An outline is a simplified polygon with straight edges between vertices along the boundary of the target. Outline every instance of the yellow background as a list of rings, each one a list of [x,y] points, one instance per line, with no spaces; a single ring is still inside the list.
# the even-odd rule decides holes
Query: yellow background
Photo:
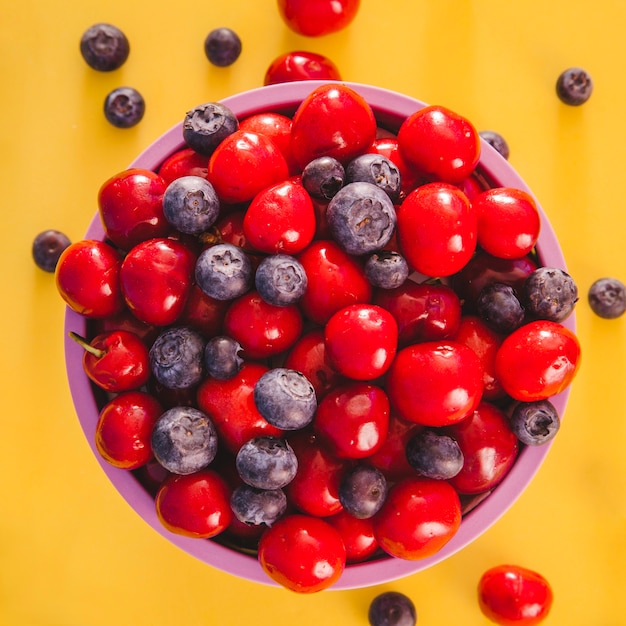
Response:
[[[421,625],[487,625],[477,606],[475,586],[484,569],[508,561],[536,569],[551,581],[556,599],[547,624],[568,626],[616,626],[626,623],[626,419],[624,405],[626,346],[626,318],[605,322],[591,313],[585,296],[592,281],[607,274],[626,280],[624,166],[626,162],[626,2],[615,0],[580,1],[510,0],[363,0],[357,18],[347,30],[315,40],[297,36],[283,25],[274,0],[241,0],[156,2],[109,0],[1,0],[0,13],[0,220],[2,311],[0,437],[0,620],[2,626],[127,626],[278,624],[358,626],[367,623],[367,608],[374,595],[390,588],[405,592],[415,601]],[[334,60],[346,80],[375,84],[454,109],[470,118],[478,129],[498,129],[511,144],[511,162],[534,191],[558,233],[570,271],[579,285],[578,332],[585,354],[561,431],[535,481],[514,506],[473,545],[431,569],[380,587],[307,596],[242,581],[194,560],[144,524],[113,488],[92,455],[76,419],[65,376],[63,350],[63,307],[51,276],[36,268],[30,257],[31,241],[39,231],[55,227],[80,240],[96,209],[96,192],[103,181],[127,166],[143,148],[176,123],[191,106],[261,85],[267,66],[278,54],[299,49],[320,52]],[[131,55],[122,69],[106,75],[89,69],[79,55],[78,44],[82,31],[97,21],[110,21],[124,30],[131,43]],[[139,88],[148,103],[145,118],[136,128],[121,130],[108,125],[101,111],[104,96],[122,83]],[[561,70],[574,65],[584,66],[595,79],[595,94],[582,108],[565,107],[556,97],[553,86]],[[234,28],[244,42],[241,58],[230,68],[212,68],[203,54],[205,34],[219,25]]]

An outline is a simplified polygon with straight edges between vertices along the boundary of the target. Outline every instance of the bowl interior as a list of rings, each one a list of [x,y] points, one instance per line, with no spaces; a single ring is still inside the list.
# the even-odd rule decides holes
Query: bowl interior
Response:
[[[252,581],[275,586],[259,565],[255,556],[234,550],[213,540],[190,539],[167,531],[157,518],[153,497],[130,472],[115,468],[102,459],[95,446],[95,431],[100,409],[91,385],[82,368],[82,348],[67,335],[70,330],[84,336],[87,331],[85,318],[66,307],[65,326],[65,352],[67,375],[76,412],[88,442],[103,471],[132,508],[155,530],[172,543],[205,563],[236,576]],[[340,579],[331,589],[337,590],[358,588],[385,583],[425,569],[449,557],[479,537],[514,504],[537,472],[551,446],[550,442],[542,446],[522,449],[514,465],[505,478],[489,495],[466,514],[456,535],[434,556],[418,561],[407,561],[390,557],[348,566]],[[303,99],[316,87],[329,81],[302,81],[259,88],[221,100],[241,119],[256,113],[271,111],[291,115]],[[380,126],[395,133],[403,120],[426,104],[411,97],[377,87],[345,82],[363,96],[372,106]],[[479,172],[494,186],[511,186],[533,194],[521,177],[499,153],[483,141]],[[169,130],[139,155],[129,166],[155,170],[169,156],[184,146],[181,122]],[[543,265],[567,269],[557,238],[541,205],[537,202],[542,222],[537,251]],[[104,230],[97,212],[84,237],[88,239],[104,239]],[[563,417],[569,394],[569,389],[550,399]],[[575,318],[572,314],[564,323],[570,330],[575,331]]]

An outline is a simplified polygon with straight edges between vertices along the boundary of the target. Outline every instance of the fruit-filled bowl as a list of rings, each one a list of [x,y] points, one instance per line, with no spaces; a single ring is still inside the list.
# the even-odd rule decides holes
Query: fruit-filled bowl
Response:
[[[507,160],[483,140],[464,117],[398,93],[364,84],[303,81],[258,88],[220,101],[238,120],[213,147],[202,146],[203,132],[224,113],[214,108],[209,123],[193,122],[193,111],[141,153],[127,169],[103,184],[98,196],[99,208],[83,240],[66,251],[57,266],[57,284],[68,306],[65,319],[67,375],[76,412],[93,453],[115,488],[146,523],[178,547],[215,568],[258,583],[282,585],[299,592],[366,587],[407,576],[446,559],[478,538],[514,504],[541,466],[564,412],[579,356],[573,309],[576,297],[555,232],[532,192]],[[218,209],[209,224],[194,232],[172,218],[161,232],[147,219],[136,229],[122,227],[123,196],[130,193],[127,172],[144,175],[145,201],[172,213],[175,182],[193,176],[195,198]],[[302,269],[307,280],[298,301],[273,302],[259,270],[268,258],[283,255],[289,262],[289,281]],[[222,283],[193,294],[215,265],[219,245],[228,245],[229,264],[248,267],[243,290],[224,295]],[[179,341],[182,329],[201,339],[197,360],[163,374],[155,344]],[[122,328],[145,347],[116,358],[134,361],[134,369],[103,362],[114,341],[101,340],[94,355],[85,346]],[[185,290],[180,312],[153,311],[160,288],[174,301],[182,283]],[[232,160],[236,144],[258,158],[260,141],[263,162],[248,166]],[[343,191],[364,184],[375,195],[353,206]],[[197,449],[185,458],[175,429],[185,428]],[[102,382],[114,367],[118,378],[138,376],[122,388]],[[319,276],[336,267],[347,282],[328,285]],[[272,349],[258,339],[268,325],[280,339]],[[349,166],[364,154],[376,155],[375,169]],[[336,185],[325,199],[319,194],[324,171]],[[279,507],[280,513],[260,524],[248,517]],[[288,495],[278,504],[252,497],[278,492]],[[267,183],[259,182],[277,151],[281,154]],[[193,509],[193,499],[207,498],[210,515]],[[402,270],[384,273],[382,260],[404,263]],[[378,224],[362,243],[357,225]],[[274,382],[288,373],[289,398]],[[448,238],[444,248],[431,243],[440,230]],[[375,273],[366,273],[366,258],[381,262]],[[244,484],[245,498],[234,505],[233,493]],[[396,184],[395,196],[383,189],[381,180]],[[427,143],[444,126],[437,149]],[[273,476],[256,483],[260,466]],[[523,312],[516,322],[511,292]],[[177,376],[188,379],[198,370],[194,382],[170,383]],[[365,205],[378,207],[376,215],[359,213]],[[128,408],[143,401],[141,419]],[[328,163],[344,177],[338,185]],[[162,252],[146,251],[156,241]],[[241,453],[253,439],[258,447]],[[317,170],[302,170],[317,159]],[[334,106],[353,107],[346,115]],[[232,183],[237,166],[245,170]],[[189,483],[202,473],[205,482]]]

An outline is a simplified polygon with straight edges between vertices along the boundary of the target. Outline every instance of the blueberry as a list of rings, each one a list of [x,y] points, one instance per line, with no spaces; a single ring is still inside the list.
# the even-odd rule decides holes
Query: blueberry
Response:
[[[297,430],[311,423],[315,415],[317,404],[316,394],[313,385],[301,372],[292,369],[277,367],[269,370],[262,375],[254,386],[253,395],[254,401],[258,411],[269,423],[283,430]]]
[[[522,294],[522,298],[527,314],[537,319],[543,319],[560,322],[566,319],[572,312],[578,299],[578,291],[577,286],[571,276],[563,270],[558,268],[541,267],[530,273],[524,283]]]
[[[560,419],[557,410],[549,400],[541,400],[532,402],[520,402],[513,408],[509,420],[511,430],[522,443],[531,446],[541,445],[551,440],[558,432],[560,425]]]
[[[111,71],[117,69],[127,60],[130,50],[129,42],[125,34],[116,26],[106,23],[98,23],[93,25],[84,32],[80,41],[80,51],[83,58],[90,67],[99,71]]]
[[[581,68],[577,67],[573,67],[565,70],[557,77],[556,90],[557,95],[562,102],[571,106],[578,106],[584,104],[591,96],[593,89],[593,81],[588,72]]]
[[[214,378],[221,380],[227,380],[235,376],[241,369],[244,362],[241,356],[242,347],[237,341],[230,337],[226,336],[217,336],[210,339],[205,346],[204,357],[204,363],[207,373]]]
[[[525,311],[513,287],[507,284],[497,282],[485,286],[478,295],[476,303],[477,313],[489,327],[501,334],[508,334],[523,324],[525,317]]]
[[[240,56],[242,49],[242,44],[238,35],[231,29],[225,27],[222,27],[211,30],[204,41],[204,51],[209,61],[214,65],[221,67],[225,67],[233,64]]]
[[[55,271],[59,258],[64,250],[71,245],[70,239],[63,233],[57,230],[49,229],[38,234],[33,241],[32,248],[32,256],[37,266],[44,271],[52,273]]]
[[[241,446],[236,456],[236,466],[239,476],[246,484],[259,489],[280,489],[290,483],[295,476],[298,468],[298,462],[295,453],[286,440],[270,436],[262,436],[251,439]]]
[[[226,106],[217,102],[209,102],[195,107],[186,113],[183,123],[183,138],[188,146],[200,154],[210,156],[218,145],[228,136],[237,130],[239,126],[237,116]]]
[[[203,292],[211,297],[221,301],[230,300],[241,296],[251,288],[253,279],[253,268],[247,255],[240,247],[227,243],[214,245],[202,251],[198,257],[195,268],[195,278],[197,284]]]
[[[285,513],[287,506],[287,499],[283,489],[259,489],[246,484],[242,484],[235,488],[231,496],[230,502],[231,508],[236,517],[243,523],[256,526],[263,524],[270,527],[276,521]]]
[[[207,415],[192,407],[176,406],[165,411],[159,418],[154,427],[151,440],[153,452],[158,462],[167,470],[176,474],[190,474],[204,468],[210,464],[216,456],[218,443],[217,432],[213,423]]]
[[[306,290],[308,281],[305,269],[299,261],[292,256],[283,254],[275,254],[264,258],[257,268],[255,275],[255,286],[261,297],[270,304],[277,306],[289,306],[301,299]]]
[[[399,252],[383,250],[374,253],[368,258],[364,265],[364,271],[367,279],[373,286],[384,289],[393,289],[402,285],[408,277],[409,273],[409,267],[407,261]]]
[[[149,360],[152,373],[157,381],[166,388],[173,389],[187,389],[199,383],[203,375],[203,360],[205,341],[200,333],[188,327],[181,326],[167,328],[160,333],[149,350]]]
[[[166,219],[180,232],[193,235],[198,235],[208,230],[218,218],[220,207],[218,196],[210,182],[206,179],[196,175],[189,175],[177,178],[168,185],[163,196],[163,211]]]
[[[407,596],[399,592],[389,591],[380,594],[374,598],[370,604],[368,615],[368,620],[371,626],[415,626],[417,622],[417,614],[413,601]]]
[[[354,255],[364,255],[383,248],[390,240],[393,235],[397,221],[394,205],[389,197],[380,187],[368,182],[355,182],[344,185],[330,201],[327,208],[327,220],[330,231],[333,237],[345,251]]]
[[[614,278],[606,277],[597,280],[592,284],[588,292],[588,302],[593,312],[599,316],[606,319],[613,319],[622,316],[626,310],[626,286],[619,280]]]
[[[346,512],[359,519],[368,519],[374,516],[380,509],[384,503],[387,495],[387,482],[383,473],[378,469],[372,466],[361,464],[350,469],[340,480],[338,491],[339,499]]]
[[[508,160],[510,155],[509,145],[503,136],[499,132],[488,130],[478,132],[480,137],[484,140],[499,153],[504,159]]]
[[[303,169],[301,177],[302,184],[310,195],[321,200],[330,200],[343,186],[345,179],[345,171],[343,165],[335,158],[327,156],[322,156],[308,163]]]
[[[135,89],[131,87],[120,87],[111,91],[106,97],[104,103],[104,113],[107,120],[114,126],[120,128],[129,128],[139,123],[143,117],[145,112],[145,102],[143,96]]]
[[[421,475],[428,478],[440,480],[447,480],[458,474],[463,467],[464,456],[457,442],[451,437],[442,433],[426,428],[413,435],[406,445],[406,458],[412,468]]]
[[[386,157],[382,155],[373,153],[367,153],[358,156],[348,163],[346,170],[346,183],[361,182],[368,182],[375,185],[384,191],[393,202],[397,201],[401,190],[401,176],[398,167]]]

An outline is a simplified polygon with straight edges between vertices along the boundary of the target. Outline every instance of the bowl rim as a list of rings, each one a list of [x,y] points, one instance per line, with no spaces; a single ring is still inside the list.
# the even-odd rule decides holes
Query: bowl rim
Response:
[[[279,586],[262,569],[256,557],[234,550],[215,541],[190,538],[170,532],[161,523],[157,517],[153,498],[130,472],[110,465],[98,452],[95,443],[95,432],[99,409],[89,380],[82,370],[82,348],[67,335],[70,330],[83,335],[86,331],[87,319],[66,306],[64,329],[66,372],[75,410],[85,436],[101,468],[115,488],[137,514],[165,539],[201,561],[217,569],[243,579],[271,586]],[[347,590],[383,584],[417,573],[448,558],[477,539],[502,517],[517,501],[539,470],[552,445],[554,440],[540,446],[522,448],[515,463],[502,482],[477,506],[464,516],[459,530],[441,550],[431,557],[415,561],[386,557],[380,560],[348,565],[340,579],[329,590]],[[344,84],[363,96],[371,106],[382,126],[391,121],[398,127],[399,122],[427,104],[410,96],[383,88],[349,81],[307,80],[255,88],[220,100],[241,119],[253,114],[270,111],[282,112],[291,111],[317,87],[331,83]],[[536,201],[541,220],[541,227],[537,247],[542,264],[567,270],[565,260],[556,235],[543,208],[521,176],[495,149],[481,139],[481,155],[479,166],[484,173],[499,185],[515,187],[529,193]],[[127,166],[154,170],[169,156],[184,146],[182,120],[158,138]],[[85,233],[85,239],[104,239],[104,229],[97,211]],[[562,418],[571,392],[569,387],[550,399]],[[575,312],[562,323],[575,333],[576,321]]]

